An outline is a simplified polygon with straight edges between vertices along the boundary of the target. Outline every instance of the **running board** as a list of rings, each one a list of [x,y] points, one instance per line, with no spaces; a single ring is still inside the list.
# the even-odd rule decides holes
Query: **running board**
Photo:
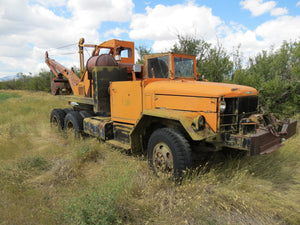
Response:
[[[121,148],[127,151],[130,151],[131,149],[131,148],[130,144],[125,143],[112,139],[110,140],[105,141],[105,143],[107,143],[114,146],[114,147]]]

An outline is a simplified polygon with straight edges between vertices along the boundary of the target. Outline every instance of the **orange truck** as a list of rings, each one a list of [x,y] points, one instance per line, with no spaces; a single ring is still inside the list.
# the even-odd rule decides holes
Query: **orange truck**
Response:
[[[192,166],[194,152],[200,154],[209,151],[214,151],[235,149],[246,151],[251,155],[262,154],[272,152],[282,145],[281,141],[296,134],[297,120],[277,121],[272,115],[260,113],[257,90],[251,87],[238,85],[203,81],[199,81],[199,76],[196,71],[196,57],[189,55],[170,53],[149,54],[144,56],[144,64],[135,64],[134,55],[134,43],[128,41],[112,40],[96,45],[84,44],[84,39],[79,40],[79,50],[81,74],[80,79],[73,71],[66,68],[49,57],[47,51],[45,61],[55,76],[51,84],[52,93],[69,102],[72,108],[62,109],[53,109],[50,118],[51,125],[64,130],[69,134],[73,133],[77,136],[84,135],[92,136],[135,153],[147,155],[150,165],[156,174],[165,173],[181,177],[184,170]],[[87,47],[94,48],[92,55],[87,61],[85,67],[83,49]]]

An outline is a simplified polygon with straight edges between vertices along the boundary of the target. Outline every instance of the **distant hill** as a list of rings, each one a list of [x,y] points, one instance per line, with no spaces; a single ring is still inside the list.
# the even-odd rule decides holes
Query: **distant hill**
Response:
[[[0,81],[5,81],[14,79],[18,76],[16,75],[12,75],[8,76],[0,77]]]

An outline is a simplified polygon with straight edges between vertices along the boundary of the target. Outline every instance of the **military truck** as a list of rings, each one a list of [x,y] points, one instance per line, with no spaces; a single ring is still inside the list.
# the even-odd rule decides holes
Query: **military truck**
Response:
[[[296,132],[297,120],[278,121],[271,115],[260,112],[257,90],[251,87],[231,84],[200,81],[201,77],[197,72],[195,56],[173,53],[148,54],[144,56],[144,64],[135,64],[134,55],[134,43],[112,39],[99,45],[84,45],[84,39],[79,39],[79,50],[81,70],[81,78],[77,77],[73,70],[69,70],[49,57],[47,51],[45,61],[56,76],[52,81],[52,93],[69,102],[72,108],[66,109],[53,109],[50,118],[50,123],[67,133],[78,137],[82,135],[89,135],[132,152],[147,155],[150,165],[157,174],[165,173],[181,178],[183,171],[192,166],[193,153],[200,154],[209,151],[214,151],[236,149],[246,151],[251,155],[270,153],[282,146],[282,140],[293,136]],[[83,50],[86,46],[94,48],[92,55],[84,67],[84,55]]]

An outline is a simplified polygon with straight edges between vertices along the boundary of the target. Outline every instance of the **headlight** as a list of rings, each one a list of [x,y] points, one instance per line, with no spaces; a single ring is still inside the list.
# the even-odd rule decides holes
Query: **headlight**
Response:
[[[226,109],[226,103],[223,99],[220,104],[220,112],[223,113]]]

